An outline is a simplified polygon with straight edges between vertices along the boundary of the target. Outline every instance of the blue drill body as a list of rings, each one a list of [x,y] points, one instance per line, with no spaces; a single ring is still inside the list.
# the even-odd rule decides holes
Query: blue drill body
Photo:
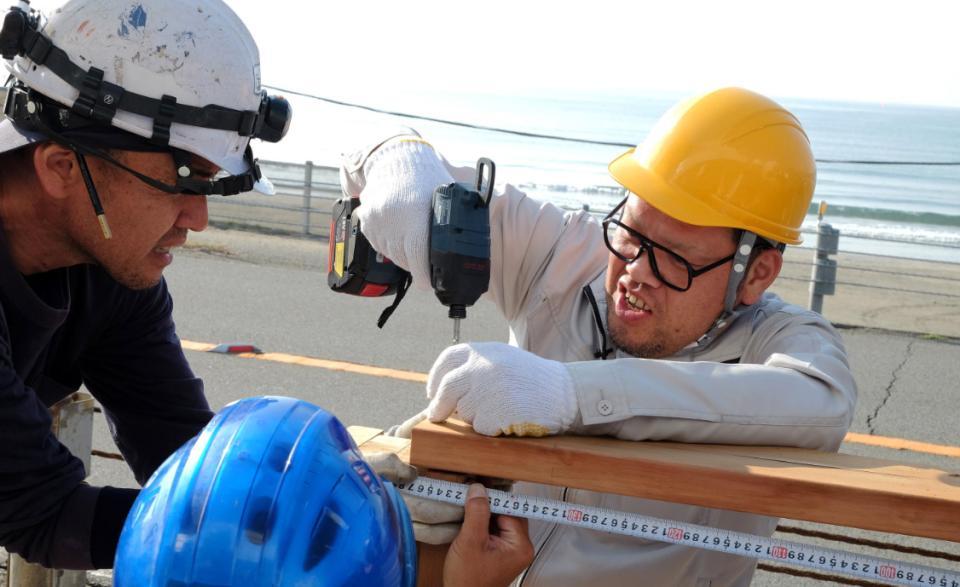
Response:
[[[455,319],[454,341],[459,338],[459,319],[466,317],[466,307],[473,305],[488,288],[490,271],[490,232],[489,205],[492,194],[494,175],[494,165],[489,159],[481,158],[477,166],[477,178],[475,187],[465,183],[453,183],[440,186],[434,191],[431,212],[430,247],[431,284],[439,301],[449,307],[449,317]],[[489,179],[485,190],[481,191],[484,169],[489,169]]]

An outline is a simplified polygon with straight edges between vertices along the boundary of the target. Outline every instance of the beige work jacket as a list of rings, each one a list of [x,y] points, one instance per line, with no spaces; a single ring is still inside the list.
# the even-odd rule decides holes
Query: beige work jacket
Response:
[[[836,451],[851,423],[857,391],[840,336],[823,316],[785,303],[770,293],[753,306],[739,308],[723,329],[716,329],[668,360],[637,359],[614,351],[605,361],[594,358],[602,347],[601,326],[605,329],[604,279],[607,257],[600,224],[586,212],[565,213],[554,206],[534,201],[509,185],[494,201],[491,210],[492,269],[489,294],[509,321],[512,343],[546,358],[567,362],[575,384],[581,416],[572,432],[587,435],[608,435],[623,439],[791,446]],[[757,562],[753,559],[551,524],[531,522],[531,532],[536,550],[535,562],[515,583],[527,587],[647,585],[738,586],[749,584]],[[768,517],[563,488],[520,483],[517,491],[589,505],[768,536],[774,531],[778,520]],[[599,307],[596,313],[582,289],[590,288]],[[459,169],[455,176],[472,177]]]

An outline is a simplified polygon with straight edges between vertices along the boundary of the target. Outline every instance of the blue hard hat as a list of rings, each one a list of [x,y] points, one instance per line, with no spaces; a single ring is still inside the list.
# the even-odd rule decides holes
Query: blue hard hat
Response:
[[[283,397],[259,397],[239,401],[226,406],[197,436],[168,458],[143,488],[125,522],[115,558],[114,583],[117,587],[226,586],[414,586],[416,576],[416,552],[411,521],[399,493],[389,482],[381,481],[364,460],[342,424],[331,414],[307,402]]]

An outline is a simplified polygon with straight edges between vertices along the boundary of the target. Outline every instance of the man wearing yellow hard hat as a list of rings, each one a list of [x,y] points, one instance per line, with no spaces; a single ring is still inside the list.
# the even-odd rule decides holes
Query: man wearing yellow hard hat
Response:
[[[852,418],[857,391],[840,337],[825,318],[765,292],[781,271],[783,245],[800,243],[800,227],[815,189],[815,166],[809,141],[797,118],[774,101],[748,90],[727,87],[684,101],[665,114],[642,144],[612,161],[609,172],[630,193],[602,223],[583,212],[564,212],[507,186],[491,202],[491,276],[488,294],[509,321],[512,343],[468,343],[447,348],[434,363],[427,385],[429,405],[422,415],[439,422],[455,413],[483,434],[543,435],[548,434],[610,435],[621,439],[792,446],[834,451],[840,445]],[[535,522],[530,525],[537,557],[521,578],[521,585],[747,585],[757,562],[752,559]],[[474,171],[453,168],[415,134],[391,138],[343,167],[343,184],[348,193],[361,196],[360,221],[373,247],[413,273],[414,283],[430,286],[427,236],[431,194],[436,186],[453,180],[470,181]],[[778,524],[774,518],[555,487],[518,484],[517,492],[769,536]]]

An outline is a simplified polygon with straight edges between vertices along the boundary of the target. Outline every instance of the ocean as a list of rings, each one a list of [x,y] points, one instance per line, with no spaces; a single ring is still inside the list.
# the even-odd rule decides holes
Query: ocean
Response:
[[[822,101],[776,98],[802,121],[818,160],[917,162],[911,165],[820,162],[814,202],[803,229],[815,231],[817,202],[827,201],[826,221],[841,231],[841,250],[960,263],[960,108]],[[403,118],[333,104],[289,94],[296,115],[289,136],[280,144],[259,146],[257,154],[263,159],[336,165],[340,153],[377,136],[384,126],[405,125],[415,128],[454,164],[468,164],[482,156],[491,158],[497,165],[497,183],[513,183],[537,198],[576,208],[586,205],[598,213],[612,208],[623,194],[607,173],[606,166],[624,147],[545,139]],[[464,93],[451,89],[435,89],[428,92],[403,91],[363,96],[327,95],[336,99],[380,109],[503,129],[631,145],[641,141],[660,115],[683,95],[634,95],[579,92],[509,94],[505,92]],[[807,233],[804,246],[812,246],[816,237]],[[951,162],[955,165],[928,165],[933,162]]]

